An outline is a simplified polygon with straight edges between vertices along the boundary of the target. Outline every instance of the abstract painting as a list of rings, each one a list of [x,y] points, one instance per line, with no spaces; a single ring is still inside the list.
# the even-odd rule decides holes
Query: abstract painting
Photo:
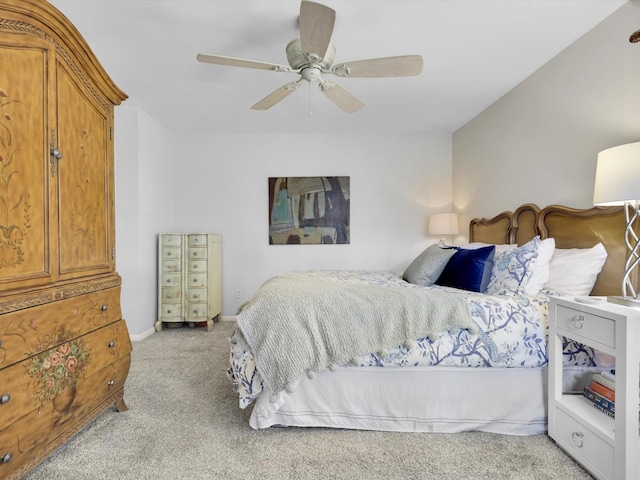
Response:
[[[275,245],[310,244],[350,244],[350,177],[269,177],[269,243]]]

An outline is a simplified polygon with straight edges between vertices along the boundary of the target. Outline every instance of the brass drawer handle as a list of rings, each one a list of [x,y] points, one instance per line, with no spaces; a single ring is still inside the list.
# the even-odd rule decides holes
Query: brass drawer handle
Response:
[[[111,348],[115,347],[115,343],[116,342],[112,341],[108,343],[108,347]]]
[[[13,457],[12,453],[6,453],[2,458],[3,463],[5,464],[9,463],[12,459]]]
[[[571,319],[571,326],[575,328],[576,329],[581,329],[583,326],[584,320],[584,316],[582,315],[574,315]]]
[[[573,432],[572,435],[572,440],[575,446],[579,448],[583,447],[584,441],[584,434],[581,432]]]
[[[3,404],[8,404],[11,399],[11,395],[7,393],[7,394],[2,395],[2,396],[0,399],[0,403]]]
[[[103,311],[107,311],[108,309],[108,305],[106,304],[102,306],[101,309]]]
[[[108,382],[108,386],[110,387],[114,385],[115,385],[116,381],[115,383],[115,380],[111,380]]]

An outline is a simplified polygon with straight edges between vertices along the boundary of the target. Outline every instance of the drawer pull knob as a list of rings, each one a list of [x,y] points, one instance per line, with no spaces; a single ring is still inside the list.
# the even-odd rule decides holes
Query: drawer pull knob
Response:
[[[193,267],[195,269],[199,268],[198,267],[198,264],[194,264]]]
[[[108,309],[108,304],[107,306],[106,304],[102,306],[101,309],[103,311],[107,311]]]
[[[11,399],[11,395],[9,394],[4,394],[0,399],[0,403],[5,404],[9,403],[9,402]]]
[[[583,327],[584,317],[583,315],[574,315],[571,319],[571,325],[576,329],[580,329]]]
[[[115,385],[115,380],[111,380],[108,382],[108,386],[110,387],[114,385]]]
[[[573,432],[572,435],[572,440],[575,446],[579,448],[583,447],[584,439],[584,434],[581,432]]]
[[[1,348],[3,343],[1,339],[0,338],[0,346]]]
[[[167,309],[167,313],[170,314],[172,313],[172,310],[169,309],[168,311]]]
[[[108,347],[111,348],[115,347],[115,343],[116,342],[112,341],[108,343]]]
[[[3,463],[5,464],[9,463],[12,459],[13,457],[12,453],[6,453],[2,458]]]

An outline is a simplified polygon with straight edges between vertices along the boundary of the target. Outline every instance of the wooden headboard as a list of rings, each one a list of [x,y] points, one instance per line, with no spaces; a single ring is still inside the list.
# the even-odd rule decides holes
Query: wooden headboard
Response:
[[[473,219],[470,223],[469,232],[469,241],[499,244],[505,243],[523,245],[538,234],[542,239],[555,238],[556,248],[589,248],[601,242],[607,250],[608,256],[591,294],[596,295],[620,295],[622,291],[622,279],[627,252],[624,240],[625,221],[624,207],[595,207],[588,209],[577,209],[556,205],[549,206],[542,209],[533,204],[524,204],[512,212],[504,212],[492,218]]]

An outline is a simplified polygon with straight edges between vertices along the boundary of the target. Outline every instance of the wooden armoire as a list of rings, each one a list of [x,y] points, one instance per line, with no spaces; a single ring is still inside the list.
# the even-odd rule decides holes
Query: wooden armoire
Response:
[[[114,156],[113,109],[127,97],[111,80],[78,31],[66,17],[45,0],[0,0],[0,478],[20,478],[108,407],[126,410],[122,395],[130,364],[131,341],[120,308],[121,279],[115,270]]]

